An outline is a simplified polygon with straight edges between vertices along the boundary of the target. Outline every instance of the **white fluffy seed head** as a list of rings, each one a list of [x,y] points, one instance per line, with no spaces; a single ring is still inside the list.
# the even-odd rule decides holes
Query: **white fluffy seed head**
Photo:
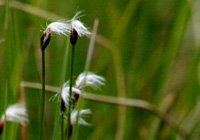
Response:
[[[85,72],[81,73],[78,77],[76,81],[76,83],[75,87],[79,89],[82,89],[80,88],[88,86],[94,89],[96,89],[100,87],[102,85],[104,85],[105,79],[102,77],[95,74],[91,72]]]
[[[91,114],[91,110],[89,109],[84,109],[80,110],[80,111],[78,123],[80,125],[91,125],[85,121],[84,118],[88,117],[86,116],[90,114]],[[73,125],[77,123],[77,119],[78,111],[77,110],[73,110],[71,114],[71,125]],[[64,117],[67,119],[67,116]]]
[[[68,106],[69,104],[69,91],[70,87],[64,87],[62,91],[62,94],[61,95],[64,102],[65,102],[65,106]],[[72,87],[72,93],[75,93],[81,95],[81,91],[79,89]],[[73,96],[72,97],[73,99]]]
[[[28,116],[26,112],[26,108],[24,104],[13,104],[15,105],[11,105],[7,108],[6,113],[6,121],[10,121],[19,123],[25,126],[26,126],[26,125],[28,122]],[[1,120],[2,121],[4,122],[5,120],[5,114],[3,114]]]
[[[68,36],[70,33],[70,28],[71,30],[70,25],[63,21],[56,21],[58,22],[53,22],[47,26],[46,31],[45,29],[44,33],[49,33],[50,34],[55,33],[55,34]]]
[[[75,29],[79,36],[81,37],[85,35],[86,36],[92,35],[91,34],[91,32],[89,32],[87,27],[85,27],[83,23],[78,20],[78,18],[82,17],[80,16],[81,12],[77,12],[74,17],[70,20],[71,24],[71,30]]]

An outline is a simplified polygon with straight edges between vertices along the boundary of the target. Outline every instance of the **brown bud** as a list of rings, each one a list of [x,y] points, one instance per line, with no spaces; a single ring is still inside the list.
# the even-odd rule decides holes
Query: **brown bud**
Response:
[[[61,111],[63,114],[66,110],[65,104],[62,98],[61,101]]]
[[[0,136],[2,134],[3,128],[3,121],[0,121]]]
[[[70,132],[69,133],[71,138],[72,134],[73,126],[71,124],[70,126]],[[65,135],[67,136],[67,132],[68,134],[67,128],[66,131]]]
[[[79,94],[78,94],[74,92],[73,95],[73,103],[77,102],[78,98],[79,98]]]
[[[74,29],[72,29],[70,37],[70,41],[73,47],[74,46],[75,46],[77,40],[78,34],[76,30]]]
[[[41,50],[44,51],[48,45],[50,41],[50,38],[51,34],[50,33],[46,33],[46,32],[42,35],[41,40]]]

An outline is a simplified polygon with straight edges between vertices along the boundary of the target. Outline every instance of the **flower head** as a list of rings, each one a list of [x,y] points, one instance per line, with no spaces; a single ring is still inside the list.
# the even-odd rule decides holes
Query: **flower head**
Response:
[[[2,123],[6,121],[10,121],[19,123],[25,126],[26,126],[26,125],[28,122],[26,110],[25,106],[22,104],[13,104],[15,105],[11,105],[7,108],[6,113],[6,118],[4,113],[3,116],[2,114],[1,121]]]
[[[89,36],[91,34],[88,30],[88,28],[84,26],[84,24],[80,21],[77,19],[81,17],[80,14],[82,12],[77,12],[74,17],[70,20],[71,24],[70,22],[71,27],[71,31],[70,40],[72,45],[75,46],[77,39],[78,34],[80,37],[81,37],[85,35],[85,36]]]
[[[92,33],[89,32],[87,27],[85,27],[83,23],[79,20],[77,19],[81,17],[81,15],[80,17],[81,12],[79,12],[81,11],[77,12],[73,18],[71,20],[71,29],[77,30],[76,31],[80,37],[85,36],[83,35],[88,36]]]
[[[102,77],[95,74],[91,72],[85,72],[81,73],[78,77],[76,81],[76,83],[75,87],[79,89],[82,89],[80,88],[88,86],[93,88],[95,88],[93,89],[99,88],[100,85],[104,85],[105,79]]]
[[[91,113],[90,109],[84,109],[80,110],[80,112],[79,117],[78,124],[83,125],[91,125],[85,121],[84,118],[87,117],[88,114],[92,114]],[[71,125],[73,125],[78,122],[77,121],[78,110],[73,110],[71,114]],[[67,116],[64,117],[67,119]]]
[[[65,106],[68,106],[69,102],[69,91],[70,87],[65,87],[64,89],[63,87],[62,94],[61,95],[63,100],[65,104]],[[75,94],[76,94],[80,95],[81,93],[81,91],[79,89],[72,87],[72,93]],[[74,97],[72,94],[72,100]]]
[[[45,49],[49,43],[51,34],[56,33],[54,34],[68,36],[70,33],[70,25],[66,23],[63,21],[56,21],[58,22],[53,22],[47,26],[47,27],[43,33],[42,37],[41,38],[41,44],[42,50],[46,50]]]
[[[47,26],[46,31],[45,29],[44,33],[49,33],[50,34],[54,33],[58,35],[61,35],[68,36],[70,32],[70,25],[62,21],[56,21],[58,22],[53,22]]]

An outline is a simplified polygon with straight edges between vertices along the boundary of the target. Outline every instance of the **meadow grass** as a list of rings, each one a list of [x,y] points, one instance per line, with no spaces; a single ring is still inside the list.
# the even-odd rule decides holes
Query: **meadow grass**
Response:
[[[72,139],[90,140],[103,139],[128,140],[126,139],[155,140],[159,139],[168,140],[180,139],[185,136],[185,132],[178,132],[179,125],[186,131],[188,139],[200,139],[200,130],[199,123],[200,119],[199,102],[199,53],[199,28],[200,24],[198,19],[199,7],[198,8],[199,1],[176,0],[172,1],[164,0],[147,0],[141,1],[137,0],[123,1],[116,0],[98,1],[55,1],[51,0],[47,1],[6,1],[0,1],[0,14],[3,20],[0,23],[2,32],[0,39],[5,41],[0,42],[0,55],[1,63],[0,77],[1,85],[0,104],[4,109],[0,110],[1,116],[6,109],[3,107],[21,101],[23,93],[28,112],[30,122],[26,128],[25,135],[27,140],[34,140],[39,138],[40,110],[40,97],[41,89],[24,88],[20,89],[20,82],[23,81],[42,83],[42,67],[39,44],[39,31],[42,29],[41,24],[45,27],[47,22],[55,21],[62,18],[69,19],[75,14],[76,10],[84,10],[85,16],[80,18],[89,27],[91,27],[95,19],[99,19],[99,24],[94,46],[93,54],[86,61],[89,43],[89,39],[85,37],[78,39],[76,46],[75,61],[74,65],[73,78],[75,78],[83,71],[91,71],[106,78],[106,85],[99,90],[95,91],[86,87],[86,91],[95,95],[101,95],[131,99],[139,99],[148,103],[148,105],[152,105],[161,112],[175,122],[175,127],[169,125],[170,123],[157,114],[150,111],[146,108],[134,105],[130,106],[126,104],[116,104],[115,100],[110,98],[109,103],[105,97],[101,101],[84,99],[84,103],[81,103],[80,107],[90,108],[92,112],[87,121],[93,125],[88,127],[84,126],[80,126],[74,129]],[[69,67],[71,54],[69,45],[66,45],[66,37],[53,36],[46,52],[46,83],[52,86],[61,87],[62,83],[69,79],[70,68]],[[56,94],[54,92],[46,91],[46,107],[45,128],[43,133],[46,139],[58,140],[63,135],[61,132],[60,103],[49,101],[50,97]],[[21,139],[21,126],[15,123],[7,122],[6,124],[5,135],[1,135],[0,139],[13,140]],[[5,81],[7,80],[7,92],[8,100],[5,100]],[[131,100],[134,104],[135,100]]]

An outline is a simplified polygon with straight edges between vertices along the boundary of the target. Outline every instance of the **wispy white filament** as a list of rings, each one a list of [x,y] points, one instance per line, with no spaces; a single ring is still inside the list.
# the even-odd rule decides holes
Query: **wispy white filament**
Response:
[[[76,81],[76,83],[75,87],[79,89],[83,88],[81,87],[85,87],[87,86],[91,87],[95,89],[99,88],[100,85],[104,85],[105,79],[102,77],[95,74],[91,72],[85,72],[81,73],[78,77]]]
[[[13,104],[15,105],[11,105],[7,108],[6,113],[6,121],[9,121],[16,122],[21,124],[25,126],[28,122],[27,116],[26,109],[25,105],[21,104]],[[3,122],[5,121],[5,115],[4,113],[1,119],[2,123]]]
[[[55,33],[55,34],[68,36],[70,33],[70,25],[62,21],[56,21],[58,22],[53,22],[47,26],[46,31],[45,29],[44,33]]]
[[[71,29],[77,30],[76,31],[80,37],[85,36],[83,35],[88,36],[92,33],[89,32],[87,27],[85,27],[83,23],[78,20],[79,17],[80,19],[80,16],[81,12],[77,12],[74,17],[70,20],[71,24]]]
[[[62,96],[63,101],[64,101],[66,106],[68,106],[69,102],[69,91],[70,87],[66,87],[64,88],[63,88],[61,96]],[[79,89],[72,87],[72,93],[75,93],[80,95],[81,93],[81,91]],[[72,98],[73,98],[73,97],[72,96]]]
[[[72,94],[71,98],[74,99],[75,99],[74,94],[75,93],[79,95],[83,95],[82,94],[81,88],[84,87],[90,87],[94,89],[98,89],[101,85],[104,85],[105,79],[101,76],[99,76],[91,72],[84,72],[82,73],[78,76],[78,77],[76,81],[76,83],[74,87],[72,87]],[[60,93],[62,98],[62,99],[64,102],[66,107],[68,107],[69,103],[69,89],[70,89],[69,85],[69,81],[68,81],[64,83],[63,86],[62,90],[52,97],[53,100],[58,97],[59,97]]]
[[[79,118],[78,123],[80,125],[91,125],[85,121],[84,118],[87,117],[88,114],[92,114],[91,113],[90,109],[82,109],[84,110],[80,110]],[[78,110],[73,110],[71,114],[71,124],[73,125],[77,123],[77,120]],[[67,116],[64,117],[67,119]]]
[[[45,36],[44,35],[44,39],[43,41],[45,42],[49,36],[53,33],[60,35],[68,36],[69,35],[71,31],[69,30],[71,30],[71,26],[68,24],[62,21],[56,21],[58,22],[53,22],[47,26],[44,32]]]

